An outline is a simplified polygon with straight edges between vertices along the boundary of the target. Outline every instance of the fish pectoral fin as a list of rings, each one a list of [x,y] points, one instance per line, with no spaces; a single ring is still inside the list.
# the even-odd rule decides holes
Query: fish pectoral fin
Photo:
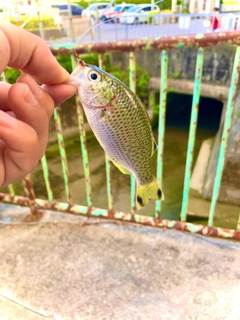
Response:
[[[101,110],[100,117],[100,121],[104,121],[105,122],[109,120],[108,114],[106,109],[102,109],[104,110]]]
[[[152,140],[152,152],[151,156],[153,156],[153,154],[157,151],[158,147],[158,146],[154,138]]]
[[[131,174],[128,170],[127,168],[126,170],[126,168],[122,166],[118,163],[111,159],[111,160],[116,167],[124,174]]]
[[[101,109],[100,115],[100,119],[103,119],[105,116],[105,112],[102,110]]]
[[[138,209],[140,209],[144,207],[150,200],[164,200],[164,195],[155,178],[154,179],[154,180],[148,184],[144,185],[141,185],[141,184],[137,186],[137,193],[136,204]]]

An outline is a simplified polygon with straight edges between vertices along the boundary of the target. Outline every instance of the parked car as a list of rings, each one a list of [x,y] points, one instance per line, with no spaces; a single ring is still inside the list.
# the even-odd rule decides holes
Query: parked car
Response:
[[[129,4],[126,4],[116,5],[112,10],[106,11],[105,12],[101,17],[100,20],[104,22],[107,22],[109,20],[117,17],[124,12],[125,12],[131,8],[136,6],[137,5],[127,3]],[[111,21],[114,22],[119,22],[119,19],[115,19]]]
[[[68,13],[68,5],[66,4],[52,4],[51,7],[54,8],[58,9],[60,10],[60,14],[67,15]],[[80,15],[82,14],[83,9],[80,5],[74,4],[70,4],[71,8],[71,11],[73,16]]]
[[[99,20],[102,15],[103,15],[105,11],[111,8],[113,8],[112,7],[111,3],[103,2],[98,2],[100,3],[95,3],[90,5],[90,6],[83,10],[82,15],[82,16],[91,18],[92,22],[94,23]]]
[[[153,9],[152,6],[149,4],[143,4],[139,5],[135,5],[137,6],[131,8],[127,11],[122,14],[119,19],[119,22],[125,24],[132,24],[145,23],[149,21],[149,15],[152,14],[152,15],[155,14],[159,13],[160,11],[159,7],[157,5],[153,5]]]

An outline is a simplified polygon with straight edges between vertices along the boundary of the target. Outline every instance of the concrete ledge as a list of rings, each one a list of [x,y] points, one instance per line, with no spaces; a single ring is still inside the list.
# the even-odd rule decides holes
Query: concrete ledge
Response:
[[[75,217],[75,221],[43,224],[2,226],[0,234],[0,254],[1,258],[0,271],[0,320],[18,319],[30,320],[34,319],[89,320],[111,319],[152,320],[191,320],[198,319],[227,320],[238,319],[240,312],[239,300],[240,292],[240,245],[230,242],[210,239],[170,230],[165,230],[122,224],[117,225],[106,221],[91,226],[91,220],[84,226],[77,222]],[[69,221],[72,215],[68,215]]]
[[[211,84],[207,84],[203,83],[201,85],[201,96],[204,97],[213,98],[222,101],[227,99],[228,97],[229,88],[228,87]],[[193,95],[194,83],[193,81],[178,79],[168,79],[167,82],[167,88],[168,90],[173,89],[175,92],[180,93]],[[160,78],[156,78],[152,77],[149,82],[149,89],[158,90],[159,92],[160,88]]]

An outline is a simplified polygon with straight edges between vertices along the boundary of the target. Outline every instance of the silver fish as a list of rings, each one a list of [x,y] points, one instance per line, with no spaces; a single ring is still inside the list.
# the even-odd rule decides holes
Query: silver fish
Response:
[[[151,158],[157,147],[151,128],[146,110],[139,98],[123,83],[118,79],[95,66],[89,65],[78,59],[78,64],[71,76],[70,83],[77,85],[81,101],[87,120],[100,144],[110,159],[123,174],[132,174],[135,178],[137,182],[137,196],[136,203],[138,208],[142,208],[151,200],[163,200],[164,196],[153,174],[151,167]]]

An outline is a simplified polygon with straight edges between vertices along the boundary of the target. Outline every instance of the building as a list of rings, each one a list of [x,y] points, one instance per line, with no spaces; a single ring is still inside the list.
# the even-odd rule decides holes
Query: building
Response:
[[[240,0],[182,0],[182,4],[181,6],[177,5],[178,1],[176,0],[172,0],[172,12],[181,12],[183,8],[187,8],[188,9],[190,13],[204,13],[208,14],[212,11],[214,7],[218,7],[219,8],[221,12],[229,12],[240,11]]]
[[[229,12],[240,11],[240,0],[223,0],[221,1],[220,10],[224,12]]]

